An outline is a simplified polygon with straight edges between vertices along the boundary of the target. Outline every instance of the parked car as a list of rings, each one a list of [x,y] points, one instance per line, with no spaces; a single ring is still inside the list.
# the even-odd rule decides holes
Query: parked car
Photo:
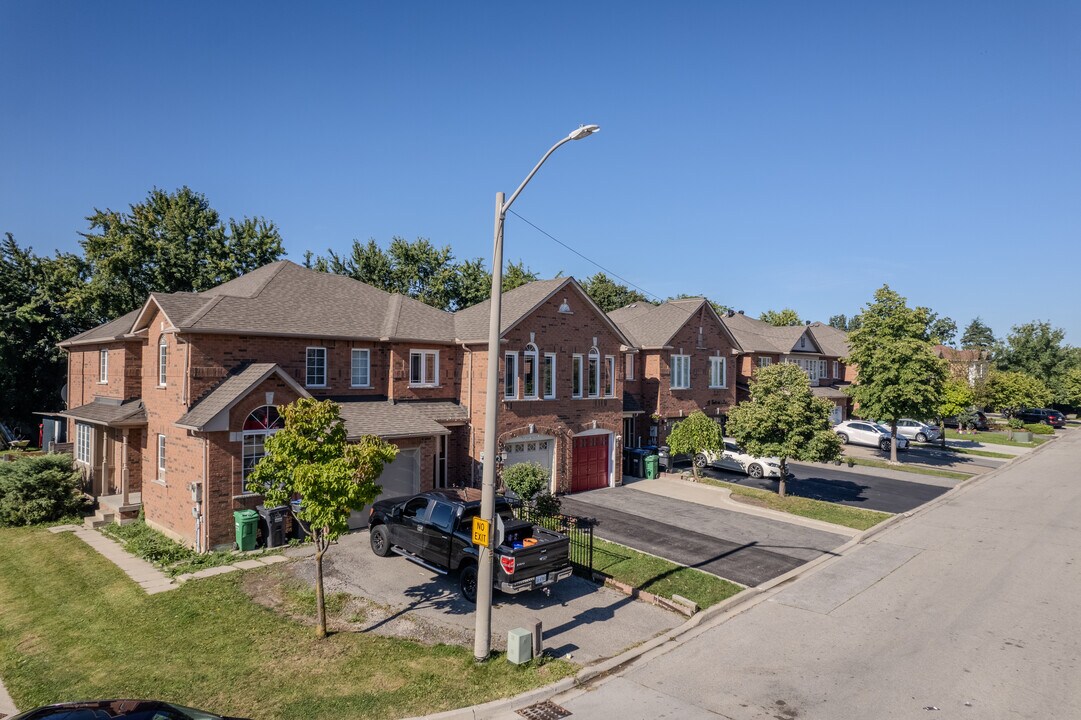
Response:
[[[1066,419],[1062,413],[1056,410],[1050,409],[1040,409],[1022,408],[1011,414],[1025,423],[1044,424],[1049,425],[1055,428],[1061,428],[1065,427]]]
[[[973,412],[976,416],[976,424],[975,426],[977,430],[985,431],[989,429],[988,419],[985,413],[975,409]],[[943,418],[943,425],[948,428],[955,428],[959,427],[958,417],[955,416]]]
[[[428,491],[415,496],[386,499],[374,503],[369,516],[371,551],[383,558],[393,552],[440,574],[458,573],[461,595],[470,602],[476,601],[478,549],[472,542],[472,521],[480,513],[480,492],[472,489]],[[538,588],[546,588],[571,576],[568,536],[515,518],[509,500],[497,496],[495,509],[502,532],[502,542],[494,548],[495,556],[493,582],[495,588],[511,594]]]
[[[152,700],[98,700],[57,704],[40,707],[13,716],[7,720],[111,720],[115,718],[128,718],[135,720],[242,720],[238,718],[230,718],[170,703]]]
[[[877,447],[885,451],[889,451],[892,441],[892,434],[890,429],[871,421],[849,420],[834,426],[834,431],[840,438],[843,444],[853,444]],[[897,445],[899,451],[907,451],[909,442],[904,436],[898,436]]]
[[[700,468],[709,466],[732,471],[745,473],[753,478],[772,477],[780,477],[780,460],[776,457],[757,457],[744,452],[733,438],[725,438],[723,451],[719,453],[709,452],[697,454],[694,459],[695,465]]]
[[[897,421],[897,431],[899,435],[904,437],[910,441],[925,443],[932,442],[938,439],[940,434],[939,428],[930,424],[907,418],[903,418]]]

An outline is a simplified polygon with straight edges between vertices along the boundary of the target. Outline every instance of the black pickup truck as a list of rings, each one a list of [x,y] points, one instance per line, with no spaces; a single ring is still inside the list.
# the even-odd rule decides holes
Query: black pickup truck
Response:
[[[372,551],[382,558],[394,552],[440,574],[458,572],[461,595],[470,602],[476,601],[478,548],[472,544],[472,520],[480,513],[480,491],[471,489],[428,491],[415,496],[385,499],[374,503],[369,516],[370,540]],[[494,549],[493,587],[507,593],[517,593],[536,588],[547,588],[573,574],[569,559],[569,539],[566,535],[514,518],[510,504],[505,498],[497,497],[495,509],[503,524],[503,543]]]

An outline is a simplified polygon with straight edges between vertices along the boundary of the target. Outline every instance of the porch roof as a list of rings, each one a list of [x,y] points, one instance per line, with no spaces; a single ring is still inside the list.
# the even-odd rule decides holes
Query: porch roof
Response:
[[[849,398],[849,395],[844,392],[840,387],[820,386],[811,387],[812,393],[816,396],[834,400],[844,400]]]
[[[130,400],[125,402],[115,399],[97,397],[91,402],[75,408],[56,413],[61,416],[71,418],[81,422],[112,427],[134,427],[145,426],[147,422],[145,408],[141,399]]]
[[[398,403],[376,400],[358,400],[339,403],[342,419],[345,423],[348,439],[355,440],[364,435],[373,435],[386,439],[448,435],[450,431],[430,416],[431,408],[422,408],[411,402]]]

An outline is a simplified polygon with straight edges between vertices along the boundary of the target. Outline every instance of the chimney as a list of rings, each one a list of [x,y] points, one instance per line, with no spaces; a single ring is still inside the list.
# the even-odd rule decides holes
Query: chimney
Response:
[[[738,310],[737,313],[741,315],[744,315],[744,310],[740,309],[742,310]]]
[[[811,325],[811,321],[805,321],[805,325],[808,326],[810,326]]]

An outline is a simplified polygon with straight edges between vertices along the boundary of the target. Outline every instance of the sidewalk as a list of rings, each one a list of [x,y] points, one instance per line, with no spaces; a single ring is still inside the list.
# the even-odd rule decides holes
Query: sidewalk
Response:
[[[16,714],[18,711],[14,703],[3,684],[2,680],[0,680],[0,718],[2,718]]]

